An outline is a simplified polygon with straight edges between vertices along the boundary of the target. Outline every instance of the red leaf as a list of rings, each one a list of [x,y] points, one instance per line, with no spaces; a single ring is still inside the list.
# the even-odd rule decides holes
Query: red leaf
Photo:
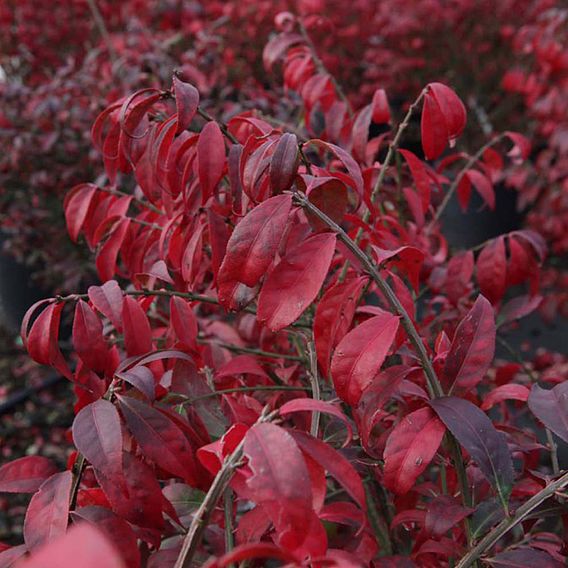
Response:
[[[187,347],[191,349],[197,350],[197,342],[198,326],[197,319],[189,303],[179,297],[173,296],[170,301],[170,319],[172,328],[176,335],[177,340]]]
[[[387,440],[384,452],[384,483],[387,488],[398,494],[407,493],[413,486],[417,478],[428,466],[438,450],[446,430],[443,424],[435,415],[430,408],[425,407],[408,414],[391,432]]]
[[[504,238],[502,236],[491,241],[484,247],[479,256],[476,263],[477,273],[477,278],[481,293],[487,297],[493,305],[501,300],[505,292],[506,286],[506,258]]]
[[[88,291],[89,299],[97,310],[107,317],[118,332],[122,332],[122,320],[123,294],[118,284],[115,280],[109,280],[101,286],[89,286]]]
[[[139,459],[126,451],[123,455],[123,478],[119,483],[116,477],[109,478],[95,468],[95,475],[98,482],[116,514],[130,522],[142,527],[161,529],[164,524],[162,513],[163,497],[160,486],[151,468]],[[122,488],[126,486],[126,491]]]
[[[73,323],[73,330],[72,335],[74,349],[85,365],[95,372],[104,371],[108,364],[108,348],[103,335],[103,328],[102,323],[94,311],[86,302],[79,300],[76,305],[75,313]]]
[[[127,382],[132,385],[141,392],[152,402],[155,398],[155,386],[156,388],[154,377],[152,372],[149,368],[142,365],[138,365],[125,372],[115,372],[115,377],[119,379]]]
[[[137,537],[128,523],[123,519],[117,516],[111,511],[103,507],[97,506],[88,506],[79,509],[71,514],[74,521],[81,520],[85,521],[100,530],[120,554],[125,564],[129,568],[140,568],[140,552],[137,545]]]
[[[122,311],[122,318],[124,329],[124,342],[126,351],[129,356],[144,354],[152,351],[152,334],[149,322],[145,312],[138,302],[132,296],[125,296]]]
[[[506,400],[528,401],[530,390],[525,386],[517,384],[506,384],[497,387],[484,396],[483,402],[481,408],[485,411],[493,407],[494,405]]]
[[[527,160],[530,155],[531,149],[531,142],[522,134],[510,131],[506,131],[504,134],[509,137],[513,144],[512,149],[508,153],[509,156],[515,164],[518,164],[525,160]]]
[[[224,138],[219,126],[214,120],[206,124],[201,132],[197,145],[198,171],[199,180],[202,192],[202,204],[206,203],[210,196],[212,196],[223,175],[226,159]]]
[[[284,55],[289,48],[294,45],[304,41],[301,35],[293,33],[283,33],[278,35],[269,41],[264,48],[263,53],[263,63],[266,70],[269,71],[277,60],[284,56]]]
[[[108,401],[101,399],[84,407],[77,415],[74,420],[72,430],[74,443],[77,448],[93,466],[110,478],[114,476],[120,477],[122,473],[122,434],[120,417],[114,405]]]
[[[356,405],[363,393],[379,370],[389,350],[398,330],[399,319],[395,316],[386,312],[367,320],[349,332],[341,341],[336,348],[331,363],[331,373],[334,385],[339,397],[352,406]]]
[[[13,493],[35,493],[46,479],[47,479],[58,471],[54,464],[47,458],[39,456],[26,456],[7,463],[0,467],[0,492]]]
[[[463,131],[465,127],[467,119],[466,110],[464,105],[461,100],[452,89],[440,83],[435,82],[427,85],[437,103],[441,111],[445,121],[450,143],[458,137]]]
[[[30,551],[57,538],[65,533],[67,527],[69,510],[70,495],[73,477],[71,471],[66,471],[61,473],[56,473],[46,480],[32,497],[26,512],[23,531],[25,543]]]
[[[238,281],[251,288],[262,278],[273,261],[282,237],[290,211],[292,203],[292,195],[280,195],[269,199],[257,206],[242,219],[233,232],[228,242],[225,257],[220,268],[218,282]],[[221,303],[225,303],[224,298],[220,296]]]
[[[73,187],[67,194],[64,201],[64,207],[66,223],[70,237],[73,242],[77,242],[78,237],[81,230],[93,203],[93,200],[97,191],[97,187],[93,184],[85,183]]]
[[[372,116],[372,109],[371,105],[366,105],[357,114],[353,123],[352,132],[352,155],[360,162],[366,162],[366,153]]]
[[[184,130],[188,128],[197,110],[199,103],[199,92],[194,86],[187,82],[183,81],[174,73],[173,80],[173,88],[176,99],[177,117],[177,129],[176,133],[179,134]]]
[[[505,568],[561,568],[565,566],[565,562],[558,560],[547,552],[522,546],[515,549],[502,552],[487,560],[487,563],[496,568],[502,567]]]
[[[345,335],[351,325],[361,291],[367,280],[365,277],[360,277],[348,282],[336,284],[328,289],[320,301],[316,309],[313,329],[318,362],[324,376],[328,378],[331,355],[334,348]]]
[[[528,400],[528,406],[533,414],[550,430],[566,442],[568,442],[568,382],[563,382],[548,390],[544,389],[537,384],[533,384]]]
[[[106,281],[112,279],[116,271],[116,265],[119,251],[122,246],[128,230],[130,222],[130,218],[121,218],[115,226],[112,233],[105,242],[97,253],[96,262],[97,271],[102,281]]]
[[[59,348],[59,326],[61,314],[65,304],[63,303],[51,303],[42,311],[32,325],[29,334],[23,333],[27,350],[32,359],[40,364],[53,366],[67,378],[72,379],[72,375],[67,365]]]
[[[192,449],[186,437],[176,424],[165,415],[147,404],[131,397],[119,396],[118,400],[128,428],[138,443],[144,455],[152,460],[166,471],[183,479],[190,485],[196,485],[196,464]]]
[[[474,187],[491,210],[495,210],[495,193],[491,182],[488,177],[477,170],[471,169],[465,172],[465,176]]]
[[[346,186],[338,178],[315,178],[310,183],[307,189],[307,196],[309,201],[335,222],[340,225],[348,207],[348,196]],[[311,212],[306,211],[305,213],[309,223],[313,230],[317,232],[328,230],[327,224],[321,220]]]
[[[325,141],[317,139],[313,139],[303,145],[311,144],[315,146],[322,147],[332,152],[343,164],[347,170],[352,181],[351,185],[353,186],[360,198],[362,198],[364,194],[364,182],[360,168],[350,154],[340,147]]]
[[[457,524],[473,512],[473,509],[464,507],[456,498],[448,495],[440,495],[429,503],[424,526],[425,530],[434,537],[441,537],[444,535]]]
[[[294,134],[288,133],[284,133],[280,138],[277,143],[269,165],[269,176],[271,188],[274,194],[278,194],[290,188],[293,182],[297,172],[299,161],[298,143],[297,138]]]
[[[421,197],[422,211],[426,213],[430,205],[430,196],[431,192],[430,185],[430,180],[424,163],[411,152],[407,150],[401,149],[399,151],[405,159],[408,165],[412,175],[412,177]]]
[[[290,431],[290,433],[303,452],[312,458],[328,472],[347,492],[359,506],[362,510],[366,511],[366,504],[364,487],[360,477],[350,461],[328,444],[303,432],[297,431]]]
[[[538,308],[543,301],[543,297],[539,295],[534,296],[524,295],[512,299],[504,305],[499,315],[499,324],[511,323],[528,315]]]
[[[449,137],[444,116],[437,102],[431,94],[427,92],[424,98],[424,103],[421,121],[421,131],[422,145],[426,159],[433,160],[439,157],[447,146],[447,142]]]
[[[502,502],[506,501],[512,489],[514,474],[511,457],[504,435],[497,431],[488,417],[477,406],[466,400],[454,397],[443,397],[429,402],[446,426],[470,455],[486,478],[493,486],[498,493]]]
[[[268,276],[262,288],[258,302],[257,320],[273,331],[278,331],[295,321],[313,301],[317,295],[327,275],[335,249],[336,241],[336,235],[331,233],[323,233],[312,236],[300,243],[290,251],[286,255]]]
[[[312,494],[309,473],[303,455],[292,437],[286,430],[269,423],[261,423],[248,430],[244,440],[244,453],[248,458],[248,464],[253,474],[246,481],[252,499],[257,503],[264,505],[264,509],[275,525],[281,537],[291,538],[291,533],[306,533],[310,527],[310,515],[312,511]]]
[[[18,568],[102,568],[125,568],[120,556],[117,551],[102,534],[99,530],[92,526],[83,524],[71,528],[68,533],[37,552],[20,564]]]
[[[444,376],[447,384],[465,389],[470,389],[476,386],[483,378],[493,360],[495,348],[496,329],[494,319],[494,312],[489,302],[484,297],[480,295],[471,309],[457,327],[446,361],[444,369]]]
[[[384,89],[377,89],[374,94],[371,105],[372,107],[372,121],[377,124],[387,124],[391,122],[391,115],[387,95]]]
[[[307,398],[299,398],[287,402],[279,408],[279,412],[281,416],[284,416],[291,413],[308,411],[313,412],[323,412],[334,416],[342,421],[346,426],[348,430],[348,435],[346,441],[344,442],[344,446],[348,445],[352,438],[353,434],[351,425],[346,417],[337,406],[324,401]]]

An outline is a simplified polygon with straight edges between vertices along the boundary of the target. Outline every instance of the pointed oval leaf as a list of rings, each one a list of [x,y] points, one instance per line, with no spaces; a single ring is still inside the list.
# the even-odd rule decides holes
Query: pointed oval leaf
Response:
[[[31,551],[42,545],[52,541],[64,534],[67,528],[72,480],[73,476],[70,470],[52,475],[42,484],[37,492],[33,495],[26,512],[23,531],[26,546]]]
[[[120,417],[114,405],[108,401],[101,399],[82,408],[75,418],[72,429],[73,440],[77,448],[94,467],[100,470],[107,476],[121,475],[122,469],[122,447],[123,443]]]
[[[131,397],[119,396],[118,400],[128,428],[138,443],[144,455],[151,459],[162,468],[172,474],[184,479],[190,485],[195,485],[196,479],[196,465],[193,452],[188,440],[178,426],[164,414],[145,403]]]
[[[336,235],[331,233],[313,235],[289,251],[269,275],[262,288],[258,302],[257,320],[273,331],[278,331],[294,322],[315,299],[327,275],[335,249],[336,241]]]
[[[219,271],[219,282],[237,281],[249,287],[256,285],[273,261],[280,243],[292,205],[292,195],[279,195],[265,201],[256,207],[243,218],[236,227],[228,241],[225,255]],[[223,297],[219,299],[223,304]]]
[[[349,332],[341,341],[336,348],[331,363],[331,373],[334,385],[338,395],[344,401],[353,406],[357,404],[363,392],[369,385],[379,370],[390,348],[398,330],[399,321],[398,317],[386,312],[367,320]]]
[[[421,131],[422,145],[426,159],[433,160],[439,157],[447,146],[448,138],[448,134],[445,120],[438,104],[431,94],[427,92],[424,98],[424,102],[421,120]]]
[[[499,495],[501,502],[506,502],[511,491],[514,479],[514,474],[510,452],[503,434],[497,431],[486,414],[469,401],[453,397],[446,397],[433,400],[429,403],[460,444],[465,448],[486,478],[492,485]]]
[[[124,342],[127,354],[131,356],[144,354],[152,351],[152,331],[147,317],[145,312],[139,303],[132,296],[125,296],[122,311],[122,318],[124,330]]]
[[[277,144],[269,165],[269,176],[271,188],[274,194],[278,194],[290,188],[293,182],[297,172],[299,161],[298,143],[297,138],[294,134],[286,133],[282,135]]]
[[[465,389],[471,389],[482,380],[493,360],[495,348],[496,329],[493,309],[490,303],[484,297],[480,295],[471,309],[457,327],[444,367],[444,376],[447,383]]]
[[[198,108],[200,98],[198,90],[191,84],[182,80],[174,73],[173,80],[173,89],[176,97],[177,119],[177,134],[188,128]]]
[[[198,169],[198,174],[202,192],[202,203],[205,204],[211,195],[212,196],[223,175],[226,160],[225,151],[225,145],[223,135],[219,126],[214,120],[206,124],[201,132],[197,145]]]
[[[13,493],[33,493],[37,491],[44,481],[57,472],[57,468],[49,459],[39,456],[26,456],[7,463],[0,467],[0,492]]]
[[[446,430],[444,425],[429,407],[425,407],[408,414],[391,432],[387,440],[384,452],[384,482],[386,487],[397,494],[405,494],[412,488],[417,478],[428,466],[435,455],[441,443]]]

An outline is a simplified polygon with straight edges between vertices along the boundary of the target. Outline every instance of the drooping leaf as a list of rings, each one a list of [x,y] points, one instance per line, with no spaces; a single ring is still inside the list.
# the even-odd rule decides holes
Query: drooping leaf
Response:
[[[379,370],[390,348],[398,330],[399,321],[396,316],[386,312],[367,320],[352,330],[340,341],[335,350],[331,363],[331,374],[336,391],[339,397],[350,405],[356,405],[365,389],[370,383]]]
[[[470,310],[457,327],[444,367],[444,376],[446,384],[465,389],[471,389],[481,381],[493,360],[495,345],[496,330],[493,309],[488,301],[480,295]]]
[[[225,151],[225,145],[223,135],[219,126],[214,120],[206,124],[200,134],[197,146],[198,170],[199,180],[202,192],[202,204],[206,203],[210,196],[212,196],[223,175],[226,160]]]
[[[308,200],[337,224],[341,224],[348,207],[348,197],[347,188],[341,180],[333,177],[326,177],[312,179],[306,188]],[[328,229],[327,224],[311,212],[305,211],[307,219],[314,231],[318,232],[323,231]]]
[[[197,349],[197,342],[198,326],[197,319],[189,303],[179,297],[172,297],[170,301],[170,313],[171,325],[175,333],[178,340],[187,347],[191,349]]]
[[[563,440],[568,443],[568,382],[563,382],[548,390],[544,389],[537,384],[533,385],[528,398],[528,405],[531,411],[547,428],[553,432]]]
[[[118,255],[126,236],[130,223],[130,218],[121,218],[115,226],[111,234],[99,250],[96,259],[97,270],[100,277],[103,282],[112,279],[116,271],[116,266]]]
[[[285,539],[295,544],[301,542],[310,528],[310,520],[312,512],[312,496],[309,472],[302,454],[295,441],[286,430],[270,423],[261,423],[248,430],[244,440],[244,454],[248,459],[248,464],[252,472],[246,483],[252,499],[257,503],[262,505],[280,534],[279,539]]]
[[[488,177],[479,171],[474,169],[466,170],[465,177],[468,179],[491,210],[495,210],[495,192],[492,184]]]
[[[77,448],[93,466],[101,471],[108,477],[121,476],[122,472],[122,449],[123,443],[120,417],[114,405],[108,401],[102,399],[85,406],[75,417],[72,430],[74,443]]]
[[[467,118],[465,106],[461,100],[452,89],[441,83],[435,82],[428,84],[428,88],[439,107],[444,118],[450,142],[451,144],[462,133],[465,127]]]
[[[25,543],[29,551],[33,551],[42,545],[51,542],[64,534],[67,528],[71,487],[73,477],[71,471],[65,471],[51,476],[42,484],[37,492],[33,495],[26,512],[23,530]]]
[[[85,183],[74,187],[70,191],[66,196],[64,203],[65,216],[67,227],[70,237],[73,242],[77,242],[78,237],[85,221],[93,204],[97,191],[97,187],[93,184]]]
[[[335,233],[321,233],[308,238],[289,251],[269,275],[262,288],[258,302],[257,320],[273,331],[277,331],[294,322],[315,299],[327,275],[335,249],[336,241]]]
[[[424,97],[424,102],[421,120],[421,133],[422,145],[426,159],[433,160],[439,157],[447,146],[448,137],[448,133],[444,117],[437,102],[430,93],[426,93]]]
[[[351,325],[361,291],[367,279],[363,276],[343,283],[338,283],[328,289],[318,304],[315,315],[314,324],[314,334],[318,363],[325,377],[328,378],[331,355],[334,348],[345,335]]]
[[[294,134],[288,133],[284,133],[277,142],[276,147],[270,161],[269,170],[269,175],[270,183],[273,194],[278,194],[290,188],[297,172],[299,161],[298,143],[297,138]]]
[[[46,479],[47,479],[57,472],[57,468],[49,459],[39,456],[26,456],[4,464],[0,469],[0,493],[4,492],[9,493],[35,493]]]
[[[254,543],[241,544],[231,551],[216,559],[212,563],[207,565],[207,568],[224,568],[233,566],[237,563],[253,559],[273,559],[282,561],[290,565],[300,565],[300,558],[296,556],[286,549],[271,543],[260,542]]]
[[[132,296],[125,296],[122,311],[122,317],[124,332],[124,342],[127,353],[130,356],[145,354],[152,350],[152,334],[150,325],[148,319],[144,310],[138,302]]]
[[[174,73],[173,80],[173,89],[176,97],[177,119],[177,134],[188,128],[198,108],[200,98],[198,90],[191,84],[182,80]]]
[[[362,481],[359,475],[349,460],[328,444],[304,432],[294,430],[289,432],[303,452],[309,456],[321,466],[340,484],[359,506],[362,510],[366,511],[365,493]]]
[[[373,95],[372,104],[372,119],[375,124],[387,124],[391,122],[391,115],[387,95],[384,89],[377,89]]]
[[[482,410],[487,410],[493,407],[494,405],[506,400],[515,400],[524,402],[528,400],[530,391],[526,386],[518,384],[504,384],[506,385],[501,385],[490,391],[483,399]]]
[[[254,286],[266,272],[275,257],[290,211],[292,203],[292,195],[279,195],[266,200],[251,211],[239,222],[228,241],[225,256],[219,271],[218,281],[220,287],[222,282],[231,281],[240,282],[250,287]],[[220,301],[224,304],[224,298],[220,296]]]
[[[165,415],[147,404],[131,397],[119,396],[118,400],[128,428],[138,443],[144,455],[152,460],[166,471],[183,479],[190,485],[195,485],[196,481],[195,469],[196,465],[192,449],[186,437],[176,424]]]
[[[122,315],[123,295],[118,283],[114,280],[109,280],[101,286],[89,286],[88,291],[89,299],[97,310],[110,320],[117,331],[122,331]]]
[[[442,441],[446,429],[430,408],[425,407],[408,414],[392,431],[387,440],[384,452],[384,483],[387,488],[398,494],[405,494],[411,489],[419,475],[426,469],[435,455]]]
[[[502,503],[506,502],[511,491],[514,478],[514,474],[510,452],[503,434],[497,431],[488,417],[477,406],[466,400],[454,397],[442,397],[429,402],[440,418],[462,446],[466,449],[483,474],[497,492]]]
[[[108,348],[103,335],[103,325],[99,318],[91,307],[84,300],[79,300],[76,305],[73,323],[73,330],[72,335],[74,348],[81,360],[92,370],[96,372],[100,371],[104,371],[108,364],[107,360]]]

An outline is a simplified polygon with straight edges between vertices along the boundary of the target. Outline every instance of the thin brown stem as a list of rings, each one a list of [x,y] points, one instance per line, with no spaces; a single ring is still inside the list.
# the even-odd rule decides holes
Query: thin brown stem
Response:
[[[209,122],[217,122],[218,125],[224,136],[234,144],[238,144],[239,142],[232,133],[228,130],[228,126],[224,123],[216,119],[206,111],[200,107],[198,107],[197,112],[200,116]]]
[[[466,568],[470,566],[492,548],[505,534],[518,525],[531,513],[539,506],[554,494],[568,485],[568,473],[565,473],[563,476],[548,485],[528,500],[516,510],[515,514],[510,517],[506,518],[495,527],[474,547],[461,559],[455,568]]]
[[[277,392],[280,391],[293,391],[298,392],[303,391],[310,392],[312,388],[308,387],[283,385],[257,385],[259,386],[243,387],[237,387],[214,391],[213,392],[198,396],[183,402],[182,404],[191,404],[201,400],[232,393],[243,393],[261,391]]]
[[[112,44],[111,38],[101,13],[96,3],[96,0],[87,0],[87,3],[91,12],[93,19],[104,42],[108,50],[111,59],[115,62],[118,58],[118,55]]]
[[[107,188],[103,187],[99,187],[98,190],[114,195],[123,196],[132,198],[134,202],[142,207],[146,208],[160,215],[164,215],[163,211],[155,206],[126,192],[116,189]]]
[[[319,401],[321,398],[319,379],[317,356],[315,346],[315,340],[313,338],[308,341],[307,346],[308,357],[310,364],[309,372],[312,391],[312,398]],[[320,421],[320,412],[315,410],[312,414],[312,419],[310,431],[311,435],[316,438],[318,437]]]
[[[226,490],[235,471],[240,464],[243,456],[244,442],[244,438],[232,453],[227,457],[212,483],[202,503],[194,515],[188,531],[184,538],[180,552],[174,565],[174,568],[190,568],[192,560],[200,544],[211,515],[219,500]],[[269,412],[265,409],[257,422],[258,423],[271,421],[277,414],[277,411]]]

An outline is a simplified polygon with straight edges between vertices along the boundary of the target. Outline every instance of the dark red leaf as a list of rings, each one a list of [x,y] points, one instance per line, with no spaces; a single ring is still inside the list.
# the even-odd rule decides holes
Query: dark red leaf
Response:
[[[97,310],[110,320],[117,331],[122,331],[122,320],[123,294],[118,284],[115,280],[109,280],[101,286],[89,286],[88,291],[89,299]]]
[[[35,493],[46,479],[47,479],[57,472],[57,468],[49,459],[39,456],[26,456],[4,464],[0,469],[0,492],[13,493]]]
[[[60,473],[56,473],[46,480],[32,497],[25,515],[23,531],[25,543],[28,549],[32,551],[40,546],[50,542],[65,534],[68,521],[70,495],[73,477],[71,471],[67,471]]]
[[[506,400],[528,401],[529,395],[529,390],[526,386],[517,384],[504,384],[506,385],[501,385],[492,390],[484,396],[481,408],[486,411],[494,406],[494,405]]]
[[[132,296],[125,296],[122,311],[122,318],[124,330],[124,342],[126,351],[129,356],[144,354],[152,351],[152,334],[149,322],[145,312],[139,303]]]
[[[481,293],[489,299],[493,305],[501,299],[505,293],[506,285],[506,262],[504,237],[501,236],[491,241],[484,247],[479,256],[476,263],[477,273],[477,277]]]
[[[316,178],[312,180],[307,189],[307,194],[308,200],[331,219],[338,224],[342,222],[348,206],[348,195],[346,186],[338,178]],[[310,225],[316,232],[328,230],[327,224],[312,213],[307,211],[305,213]]]
[[[196,465],[193,452],[188,440],[178,426],[164,414],[145,403],[131,397],[119,396],[118,400],[128,428],[138,443],[144,455],[152,460],[166,471],[183,479],[190,485],[194,486],[196,482]]]
[[[528,405],[532,413],[550,430],[566,442],[568,442],[568,382],[563,382],[548,390],[544,389],[537,384],[533,384],[528,400]]]
[[[473,509],[464,507],[459,500],[454,497],[447,495],[439,495],[432,501],[428,505],[424,528],[431,535],[437,537],[441,537],[456,525],[473,512]]]
[[[210,196],[212,196],[224,173],[226,157],[225,154],[225,145],[223,135],[219,126],[216,122],[212,121],[207,123],[201,132],[197,145],[198,170],[199,180],[202,192],[202,204],[206,203]]]
[[[457,327],[446,361],[444,369],[445,382],[449,385],[465,389],[470,389],[476,386],[483,378],[494,358],[496,330],[493,309],[485,298],[480,295],[471,309]]]
[[[94,198],[98,188],[93,184],[85,183],[76,186],[70,190],[65,199],[64,204],[65,217],[68,230],[70,237],[73,242],[77,241],[80,232],[92,206]]]
[[[513,550],[502,552],[492,558],[487,559],[487,563],[497,568],[501,567],[512,568],[561,568],[566,565],[546,552],[525,547],[520,547]]]
[[[466,400],[453,397],[443,397],[429,402],[440,418],[462,446],[466,449],[485,477],[491,483],[498,494],[502,503],[506,502],[511,491],[514,478],[514,474],[510,452],[504,435],[496,430],[491,421],[478,407]]]
[[[177,134],[188,128],[197,110],[199,103],[199,92],[194,86],[187,82],[183,81],[174,73],[173,80],[173,88],[176,99],[177,117]]]
[[[431,92],[440,109],[445,121],[450,143],[452,143],[463,131],[465,127],[467,118],[465,106],[453,90],[442,84],[437,82],[428,84],[428,88]]]
[[[437,102],[431,94],[427,92],[424,97],[424,103],[421,121],[421,131],[422,145],[426,159],[433,160],[439,157],[446,147],[449,137],[444,116]]]
[[[492,184],[488,177],[477,170],[471,169],[465,172],[465,176],[471,183],[491,210],[495,210],[495,192]]]
[[[101,399],[84,407],[77,415],[73,423],[73,440],[77,448],[93,466],[110,478],[114,476],[120,477],[122,473],[122,434],[120,417],[114,405],[108,401]]]
[[[73,343],[75,350],[85,365],[95,372],[104,371],[108,365],[108,348],[103,335],[103,328],[102,323],[97,315],[91,307],[84,300],[79,300],[76,305],[72,331]]]
[[[372,121],[377,124],[387,124],[391,122],[391,115],[387,95],[384,89],[377,89],[373,95],[372,104]]]
[[[297,138],[294,134],[288,133],[284,133],[277,142],[276,147],[270,161],[269,170],[269,175],[270,183],[273,194],[278,194],[290,188],[293,182],[297,172],[299,161],[298,143]]]

